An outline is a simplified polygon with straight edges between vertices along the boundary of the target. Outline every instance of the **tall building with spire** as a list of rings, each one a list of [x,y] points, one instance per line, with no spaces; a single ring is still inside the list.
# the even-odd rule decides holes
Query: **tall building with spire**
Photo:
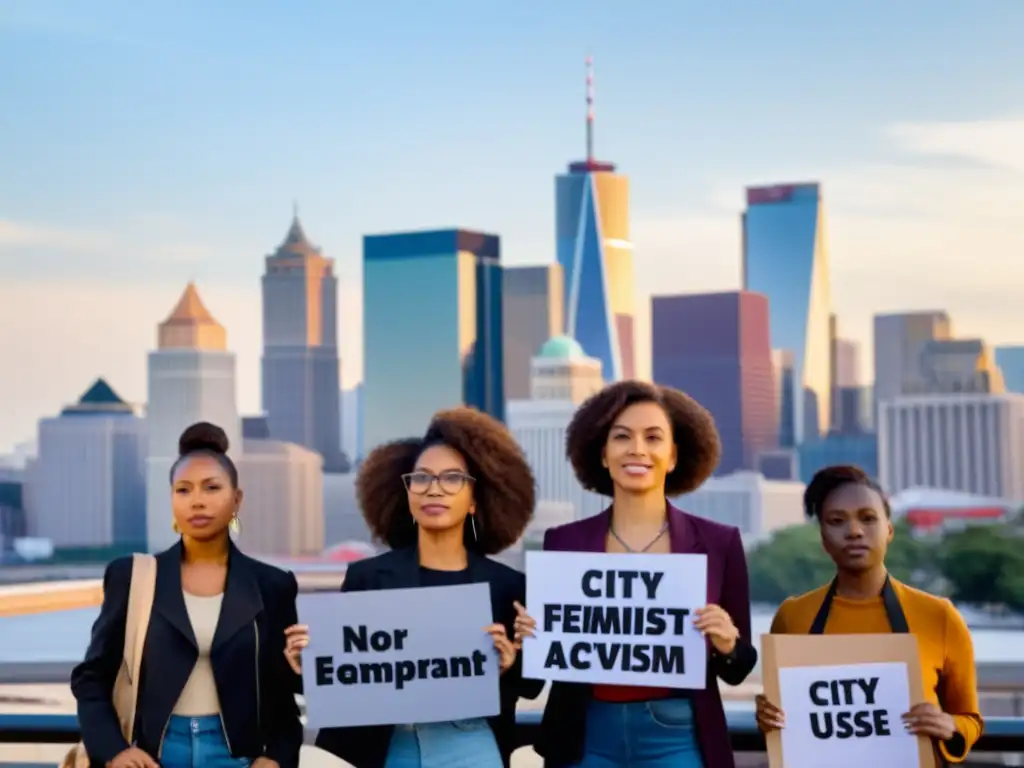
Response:
[[[227,348],[226,332],[205,307],[194,284],[190,282],[168,318],[158,326],[157,348],[148,355],[148,391],[147,424],[149,440],[146,474],[146,505],[148,546],[150,551],[161,550],[174,542],[170,501],[169,472],[178,454],[178,440],[183,430],[194,422],[207,421],[224,428],[230,442],[229,455],[236,459],[242,448],[241,429],[236,400],[236,358]]]
[[[308,241],[296,211],[285,239],[277,249],[265,258],[265,272],[262,279],[263,320],[262,403],[272,439],[304,446],[323,455],[325,472],[345,471],[347,463],[341,449],[340,366],[337,338],[337,280],[334,274],[334,262]]]
[[[605,379],[613,381],[635,377],[635,294],[632,245],[629,228],[629,178],[617,173],[613,163],[596,160],[594,149],[594,108],[592,62],[588,56],[586,88],[586,160],[570,163],[567,173],[556,176],[556,254],[564,272],[566,335],[576,340],[589,355],[601,361]]]

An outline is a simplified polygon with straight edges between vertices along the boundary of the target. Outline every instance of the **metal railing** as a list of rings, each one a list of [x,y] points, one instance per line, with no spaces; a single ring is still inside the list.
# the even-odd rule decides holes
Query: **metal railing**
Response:
[[[80,737],[77,717],[72,714],[0,714],[0,744],[74,744]],[[993,717],[985,719],[985,733],[971,753],[1024,753],[1024,717]],[[757,728],[751,712],[726,712],[734,751],[738,753],[755,753],[764,751],[764,740]],[[517,733],[519,746],[533,745],[542,714],[540,710],[526,710],[517,713]]]

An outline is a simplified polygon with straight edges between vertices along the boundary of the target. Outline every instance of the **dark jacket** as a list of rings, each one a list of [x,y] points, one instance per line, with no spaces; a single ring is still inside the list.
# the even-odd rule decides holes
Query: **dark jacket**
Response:
[[[387,552],[376,557],[354,563],[349,566],[342,587],[343,592],[420,587],[420,572],[417,549],[413,547]],[[316,739],[316,746],[333,754],[359,768],[384,768],[394,725],[321,729]],[[493,621],[502,623],[512,638],[515,615],[514,601],[525,602],[525,574],[489,558],[469,553],[469,576],[472,583],[488,583],[491,593]],[[541,681],[523,680],[521,672],[521,656],[500,678],[501,712],[496,716],[488,719],[506,766],[515,747],[515,717],[517,700],[521,697],[532,699],[539,695],[545,684]]]
[[[284,656],[284,628],[297,622],[296,606],[297,584],[294,575],[247,557],[231,544],[224,596],[211,651],[211,662],[221,706],[221,717],[232,756],[239,758],[269,757],[285,768],[296,768],[304,734],[295,697],[299,685]],[[198,650],[184,602],[181,575],[182,546],[180,542],[156,556],[157,566],[155,597],[143,653],[134,736],[137,746],[157,759],[171,714],[198,658]],[[123,738],[112,702],[112,688],[122,660],[132,562],[130,557],[111,561],[104,574],[104,598],[84,660],[72,671],[71,686],[78,705],[78,716],[85,746],[93,765],[104,765],[129,746]]]
[[[695,722],[694,728],[705,765],[714,768],[734,768],[734,759],[717,679],[733,686],[742,683],[756,664],[758,655],[751,638],[748,570],[738,529],[684,513],[669,504],[668,517],[671,552],[707,555],[707,602],[719,605],[729,614],[738,629],[740,638],[733,653],[726,658],[709,647],[706,689],[687,692],[693,702]],[[577,763],[583,757],[586,713],[592,686],[578,683],[553,682],[546,705],[536,750],[545,760],[545,768],[560,768]],[[601,514],[549,530],[545,534],[544,549],[550,551],[605,552],[611,512],[610,507]]]

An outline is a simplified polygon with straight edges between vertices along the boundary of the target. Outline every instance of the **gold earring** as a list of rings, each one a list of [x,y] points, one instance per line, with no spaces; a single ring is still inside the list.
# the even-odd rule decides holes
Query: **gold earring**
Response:
[[[241,523],[239,518],[237,514],[232,517],[232,518],[229,524],[229,528],[231,532],[237,535],[241,532]]]
[[[172,520],[172,530],[175,534],[179,534],[180,536],[181,531],[179,526],[176,520]]]

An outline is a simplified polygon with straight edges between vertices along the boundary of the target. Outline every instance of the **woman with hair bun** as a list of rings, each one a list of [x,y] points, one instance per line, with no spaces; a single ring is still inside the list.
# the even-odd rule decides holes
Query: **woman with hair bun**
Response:
[[[342,588],[345,592],[482,583],[490,586],[493,624],[482,629],[491,635],[500,663],[500,715],[452,722],[321,729],[315,745],[360,768],[507,768],[515,747],[515,711],[518,698],[536,698],[544,683],[522,679],[518,645],[511,640],[517,608],[525,599],[525,575],[490,558],[519,540],[532,516],[535,500],[535,480],[520,448],[506,428],[491,417],[468,407],[437,412],[423,437],[403,440],[376,447],[361,464],[356,484],[360,506],[373,535],[392,549],[387,553],[349,565]],[[308,627],[289,627],[286,654],[296,674],[300,673],[301,650],[309,643]]]
[[[146,634],[139,679],[135,684],[137,707],[130,740],[125,737],[113,700],[114,685],[123,661],[129,598],[134,566],[132,557],[113,560],[105,571],[103,601],[84,660],[72,672],[71,687],[76,698],[84,746],[92,765],[114,768],[198,768],[297,768],[303,732],[296,701],[297,682],[284,657],[284,629],[296,622],[297,584],[294,575],[248,557],[232,542],[229,531],[238,531],[243,494],[235,465],[228,456],[228,440],[222,428],[203,422],[188,427],[179,438],[179,456],[169,472],[173,519],[168,521],[181,540],[155,557],[155,589],[148,628],[138,628]]]
[[[816,473],[804,492],[804,514],[819,524],[822,546],[836,564],[836,577],[828,584],[805,594],[787,598],[778,609],[770,630],[772,634],[862,634],[913,633],[918,640],[925,699],[902,716],[908,731],[931,738],[938,764],[963,763],[984,728],[979,706],[973,645],[968,625],[952,603],[892,579],[884,563],[887,549],[895,534],[889,502],[880,487],[859,467],[839,465],[826,467]],[[761,694],[756,700],[757,722],[764,732],[784,727],[784,715],[780,708]]]
[[[567,453],[582,487],[612,498],[612,505],[601,514],[546,531],[544,549],[551,551],[707,555],[707,605],[696,611],[695,627],[706,636],[709,646],[706,689],[687,691],[663,688],[552,683],[536,748],[550,768],[734,768],[734,759],[717,681],[740,685],[756,664],[757,652],[751,642],[748,572],[739,529],[679,511],[667,499],[697,489],[718,465],[722,446],[712,416],[683,392],[641,381],[624,381],[607,386],[580,406],[567,429]],[[517,637],[531,637],[537,623],[525,613],[517,618]]]

